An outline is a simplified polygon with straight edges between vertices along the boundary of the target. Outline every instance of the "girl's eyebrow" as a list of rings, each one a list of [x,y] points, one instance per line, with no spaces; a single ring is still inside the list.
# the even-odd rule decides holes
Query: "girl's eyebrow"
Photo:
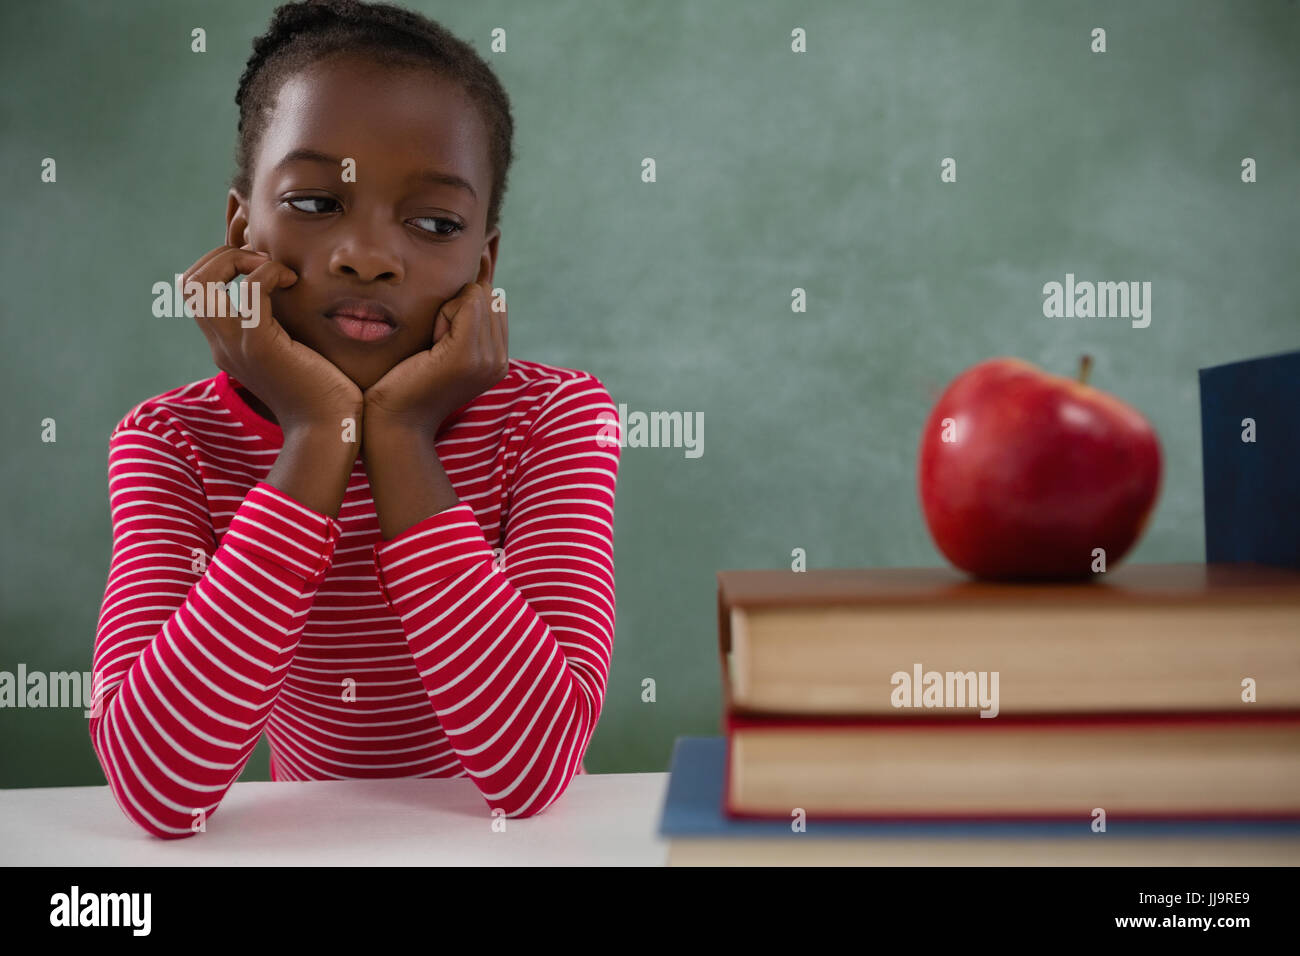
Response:
[[[445,185],[466,190],[477,201],[477,193],[469,182],[460,176],[432,168],[428,168],[415,172],[410,178],[417,179],[439,185]],[[294,162],[304,161],[327,165],[336,168],[341,165],[342,159],[309,148],[298,148],[289,152],[275,166],[276,171]]]

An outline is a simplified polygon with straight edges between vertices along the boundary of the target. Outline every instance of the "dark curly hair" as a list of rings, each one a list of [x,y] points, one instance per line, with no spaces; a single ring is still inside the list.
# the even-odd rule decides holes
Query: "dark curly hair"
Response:
[[[253,162],[275,98],[285,79],[309,64],[339,52],[371,53],[388,65],[426,67],[461,86],[481,111],[489,132],[489,159],[492,170],[492,187],[485,228],[490,232],[497,225],[512,157],[513,122],[508,95],[492,70],[467,43],[461,41],[439,24],[413,12],[386,3],[369,4],[351,0],[308,0],[283,4],[275,9],[267,32],[256,38],[235,96],[239,111],[236,172],[231,184],[243,197],[251,194]]]

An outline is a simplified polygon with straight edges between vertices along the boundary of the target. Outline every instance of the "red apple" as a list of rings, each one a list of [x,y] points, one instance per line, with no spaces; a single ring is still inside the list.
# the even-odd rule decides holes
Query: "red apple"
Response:
[[[1093,551],[1103,549],[1106,570],[1113,568],[1137,541],[1151,513],[1161,481],[1161,452],[1155,431],[1143,415],[1115,397],[1085,384],[1090,361],[1085,355],[1080,380],[1052,375],[1021,359],[995,358],[966,370],[950,384],[929,415],[920,443],[919,492],[927,524],[939,550],[957,567],[977,577],[996,579],[1065,579],[1087,577],[1101,568]]]

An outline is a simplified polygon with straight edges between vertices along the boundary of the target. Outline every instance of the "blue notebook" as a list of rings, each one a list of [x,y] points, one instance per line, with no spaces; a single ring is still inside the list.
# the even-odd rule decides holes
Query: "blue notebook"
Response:
[[[1199,370],[1201,412],[1206,562],[1251,562],[1300,568],[1300,351],[1294,351]]]
[[[955,821],[927,823],[857,822],[808,818],[805,833],[794,834],[788,821],[737,820],[726,817],[723,811],[725,779],[726,739],[722,737],[681,737],[676,738],[670,766],[670,779],[657,833],[665,839],[690,838],[872,837],[927,838],[959,837],[968,838],[1095,838],[1087,819],[1076,822],[1039,821],[978,823]],[[1128,822],[1111,820],[1107,826],[1106,835],[1126,834],[1146,838],[1163,836],[1250,837],[1271,834],[1300,836],[1300,821],[1156,821]]]

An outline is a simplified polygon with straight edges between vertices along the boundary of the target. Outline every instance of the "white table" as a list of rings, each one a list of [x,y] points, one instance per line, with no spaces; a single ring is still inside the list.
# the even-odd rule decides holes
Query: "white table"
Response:
[[[668,845],[655,834],[670,774],[666,773],[579,775],[557,802],[536,817],[504,819],[504,832],[496,832],[486,801],[467,778],[302,782],[236,782],[207,822],[207,831],[179,840],[156,839],[124,816],[107,786],[0,790],[0,865],[77,866],[222,866],[305,865],[310,866],[511,865],[664,866]]]

